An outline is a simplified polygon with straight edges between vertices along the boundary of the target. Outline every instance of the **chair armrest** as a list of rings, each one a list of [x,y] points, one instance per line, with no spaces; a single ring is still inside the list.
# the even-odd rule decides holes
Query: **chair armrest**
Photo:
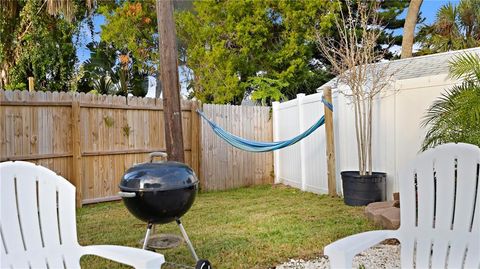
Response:
[[[161,266],[165,261],[163,255],[154,252],[136,248],[120,246],[106,245],[94,245],[82,247],[82,255],[95,255],[121,263],[131,266],[138,269],[143,268],[153,268],[157,269],[162,267]]]
[[[329,257],[330,264],[330,268],[352,268],[353,261],[353,257],[358,254],[364,250],[369,248],[377,244],[386,239],[395,238],[395,231],[389,230],[380,230],[376,231],[371,231],[353,235],[339,240],[332,243],[328,245],[324,248],[324,254]]]

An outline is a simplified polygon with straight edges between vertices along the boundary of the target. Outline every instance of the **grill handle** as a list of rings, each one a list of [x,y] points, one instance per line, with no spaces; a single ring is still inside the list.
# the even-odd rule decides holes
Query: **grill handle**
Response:
[[[153,164],[154,157],[161,157],[162,159],[166,159],[168,155],[167,154],[166,152],[153,152],[149,154],[151,164],[152,162]]]
[[[136,196],[136,193],[134,192],[124,192],[120,191],[119,193],[118,191],[118,195],[121,197],[126,198],[132,198]]]

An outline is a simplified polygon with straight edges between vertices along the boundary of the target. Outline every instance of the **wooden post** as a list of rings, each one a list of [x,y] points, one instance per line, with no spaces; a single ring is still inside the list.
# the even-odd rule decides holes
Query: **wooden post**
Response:
[[[35,91],[34,88],[34,77],[28,77],[28,84],[29,92],[31,92]]]
[[[327,167],[328,187],[328,191],[330,196],[337,196],[336,187],[336,176],[335,159],[334,140],[334,136],[333,115],[332,110],[325,105],[324,106],[325,123],[326,141],[326,145]],[[331,87],[326,86],[323,90],[323,95],[324,99],[330,103],[332,103],[332,96]]]
[[[175,24],[173,14],[174,9],[172,0],[156,0],[156,8],[158,25],[160,61],[160,69],[163,92],[164,108],[165,130],[165,139],[167,152],[169,160],[184,162],[184,151],[182,127],[182,118],[180,102],[180,90],[177,59],[177,43],[175,28]]]
[[[82,161],[80,129],[80,107],[79,102],[74,100],[71,107],[72,111],[72,152],[73,150],[72,166],[73,170],[72,175],[72,184],[74,184],[76,188],[76,206],[81,208],[82,204],[82,182],[83,178]]]
[[[200,182],[202,182],[200,167],[201,161],[201,125],[201,121],[200,117],[196,111],[201,107],[200,101],[193,101],[191,108],[191,151],[192,167],[195,172],[199,178]]]

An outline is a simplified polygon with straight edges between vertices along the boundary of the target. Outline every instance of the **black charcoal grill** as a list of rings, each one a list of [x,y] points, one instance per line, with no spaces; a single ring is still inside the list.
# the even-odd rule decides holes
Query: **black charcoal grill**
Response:
[[[162,224],[176,221],[188,246],[193,257],[197,263],[197,268],[211,268],[208,261],[199,259],[181,222],[180,218],[189,210],[193,203],[197,194],[198,188],[198,180],[193,170],[185,164],[178,162],[169,161],[165,162],[153,162],[154,157],[167,157],[166,153],[160,152],[150,153],[150,162],[136,165],[128,169],[123,176],[119,186],[120,190],[119,194],[128,210],[137,218],[147,223],[147,229],[143,245],[143,249],[147,248],[150,235],[154,224]]]

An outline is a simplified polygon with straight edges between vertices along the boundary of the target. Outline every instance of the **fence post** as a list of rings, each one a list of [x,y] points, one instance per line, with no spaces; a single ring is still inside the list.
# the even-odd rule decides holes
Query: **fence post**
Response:
[[[33,92],[35,91],[34,88],[34,77],[28,77],[28,84],[29,92]]]
[[[191,118],[192,122],[191,127],[191,145],[192,163],[192,167],[195,172],[199,178],[203,185],[203,180],[200,169],[201,165],[201,121],[200,117],[196,111],[201,108],[201,103],[198,101],[193,101],[191,104]]]
[[[81,146],[80,129],[80,108],[79,101],[73,99],[71,108],[72,110],[72,149],[73,153],[72,164],[73,171],[72,176],[72,182],[76,189],[76,206],[81,208],[82,204],[82,183],[83,179],[82,160]],[[75,96],[72,97],[75,98]]]
[[[337,196],[336,185],[335,151],[334,149],[334,137],[333,114],[331,110],[324,104],[325,125],[326,139],[326,147],[327,167],[328,191],[330,196]],[[328,103],[332,103],[332,96],[331,87],[327,86],[323,89],[323,96]]]
[[[280,103],[277,101],[273,102],[272,101],[272,105],[273,133],[273,141],[278,141],[279,139],[279,107]],[[281,183],[280,174],[280,159],[279,152],[280,151],[277,150],[273,151],[274,157],[274,183],[276,184]]]
[[[301,190],[305,191],[306,189],[306,168],[307,170],[306,163],[306,150],[305,139],[301,139],[299,143],[300,143],[300,152],[301,174]],[[303,133],[305,130],[305,124],[304,109],[303,100],[305,96],[305,94],[297,94],[297,100],[299,119],[299,132],[297,133]]]

